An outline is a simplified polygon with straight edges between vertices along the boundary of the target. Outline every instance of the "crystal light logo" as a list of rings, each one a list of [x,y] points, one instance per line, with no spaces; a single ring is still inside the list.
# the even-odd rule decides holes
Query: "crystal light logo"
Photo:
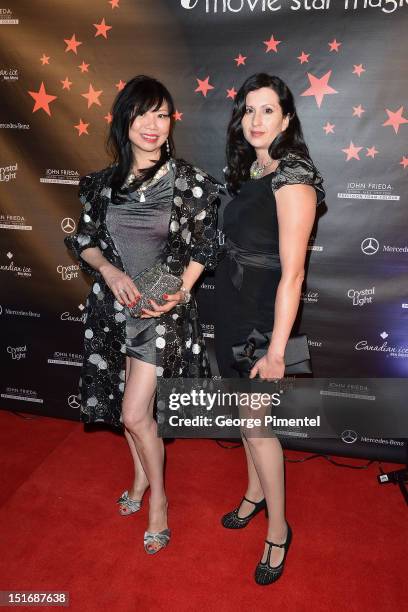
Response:
[[[27,350],[27,346],[25,345],[23,346],[18,346],[16,347],[8,346],[6,350],[13,360],[19,360],[24,359],[26,358]]]
[[[13,253],[9,251],[6,255],[10,263],[6,264],[0,264],[0,272],[12,272],[15,276],[22,277],[31,277],[31,268],[27,266],[20,266],[15,264],[13,259],[14,257]]]
[[[45,174],[45,176],[40,178],[40,183],[51,183],[71,185],[78,185],[79,183],[80,174],[77,170],[65,169],[53,169],[47,168]]]
[[[0,81],[17,81],[19,77],[18,69],[4,68],[0,70]]]
[[[349,289],[347,293],[347,297],[352,301],[352,306],[364,306],[367,304],[372,304],[374,299],[375,291],[375,287],[358,290],[354,289]]]
[[[368,237],[363,240],[361,244],[361,249],[364,254],[369,256],[373,255],[377,253],[379,249],[379,243],[377,239],[373,237]]]
[[[384,341],[380,344],[371,344],[366,340],[362,340],[356,343],[355,350],[360,351],[377,352],[382,353],[386,355],[386,357],[399,358],[408,358],[408,346],[405,347],[393,345],[388,343],[388,339],[389,335],[385,330],[378,335]]]
[[[75,222],[72,218],[66,217],[61,222],[61,228],[65,233],[70,234],[74,232],[76,228],[76,226]]]
[[[400,195],[392,193],[393,189],[392,185],[388,183],[378,183],[373,181],[371,182],[349,182],[345,192],[338,193],[337,196],[340,199],[349,199],[372,200],[381,200],[400,201]]]
[[[11,180],[16,180],[17,176],[18,165],[16,162],[14,165],[4,166],[5,167],[0,167],[0,182],[8,182]]]
[[[79,274],[80,267],[76,264],[73,264],[69,266],[58,265],[57,267],[57,271],[61,276],[62,280],[67,281],[73,280],[78,278]]]
[[[0,25],[17,25],[19,24],[19,20],[13,17],[13,13],[11,9],[9,8],[0,8]]]
[[[73,315],[72,316],[70,312],[65,312],[61,314],[60,319],[63,321],[68,321],[72,322],[85,323],[86,319],[86,314],[87,313],[83,312],[85,308],[81,303],[78,307],[82,314],[78,316],[79,315]]]
[[[25,217],[21,215],[13,215],[0,213],[0,229],[15,230],[20,230],[31,231],[33,226],[27,224]]]

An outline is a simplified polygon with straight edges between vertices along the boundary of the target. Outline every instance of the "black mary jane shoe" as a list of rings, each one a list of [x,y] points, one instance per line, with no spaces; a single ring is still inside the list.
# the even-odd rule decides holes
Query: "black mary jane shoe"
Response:
[[[221,518],[221,522],[224,527],[230,529],[240,529],[246,527],[249,522],[261,511],[265,509],[266,516],[268,516],[266,503],[265,499],[258,502],[254,502],[250,500],[244,496],[239,505],[239,506],[232,511],[226,514]],[[248,515],[242,518],[238,516],[239,509],[241,505],[244,500],[254,505],[253,511]]]
[[[292,532],[291,527],[287,523],[288,530],[286,540],[283,544],[276,544],[267,540],[264,541],[269,545],[266,561],[263,563],[262,561],[258,563],[255,572],[255,582],[259,585],[267,585],[277,581],[283,573],[285,561],[292,538]],[[281,563],[275,567],[270,567],[270,559],[272,546],[284,548],[284,556]]]

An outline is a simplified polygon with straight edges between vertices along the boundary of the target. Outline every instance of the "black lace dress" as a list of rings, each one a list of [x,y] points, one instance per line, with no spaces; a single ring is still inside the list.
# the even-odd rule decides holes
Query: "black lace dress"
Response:
[[[227,378],[239,377],[238,373],[232,366],[232,346],[244,341],[253,328],[263,331],[271,331],[274,323],[275,296],[281,275],[279,255],[279,236],[276,203],[274,194],[280,187],[290,184],[306,184],[315,186],[318,204],[322,202],[325,194],[322,185],[322,178],[311,161],[290,153],[281,160],[276,171],[257,180],[249,180],[243,184],[239,193],[225,208],[223,228],[226,240],[223,256],[216,270],[215,346],[220,375]]]

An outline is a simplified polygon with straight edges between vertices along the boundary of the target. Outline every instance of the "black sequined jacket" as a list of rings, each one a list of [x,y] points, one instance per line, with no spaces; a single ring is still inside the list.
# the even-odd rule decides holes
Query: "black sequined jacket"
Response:
[[[109,188],[112,166],[81,178],[78,194],[83,207],[76,234],[66,238],[65,243],[74,252],[83,270],[92,275],[94,281],[86,303],[87,307],[85,323],[84,360],[80,380],[81,420],[88,423],[102,422],[121,428],[121,406],[125,386],[126,322],[123,306],[117,302],[101,275],[81,258],[81,251],[91,247],[99,247],[108,261],[123,271],[123,264],[106,226],[106,214],[111,192]],[[173,274],[180,275],[191,260],[198,262],[208,269],[215,269],[217,249],[216,236],[217,214],[217,199],[220,185],[203,171],[181,160],[172,160],[175,173],[175,180],[168,235],[164,259]],[[209,362],[198,318],[196,302],[194,298],[186,305],[179,305],[159,318],[156,325],[157,375],[165,377],[210,377]]]

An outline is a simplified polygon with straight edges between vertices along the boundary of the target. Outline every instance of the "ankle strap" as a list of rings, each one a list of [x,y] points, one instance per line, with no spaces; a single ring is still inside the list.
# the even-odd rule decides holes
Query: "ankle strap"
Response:
[[[256,506],[263,501],[265,500],[260,500],[260,502],[255,502],[249,499],[244,496],[243,495],[243,500],[244,500]]]
[[[275,546],[275,547],[284,548],[286,543],[286,542],[282,544],[277,544],[267,540],[265,540],[265,544],[266,542],[270,547]]]

